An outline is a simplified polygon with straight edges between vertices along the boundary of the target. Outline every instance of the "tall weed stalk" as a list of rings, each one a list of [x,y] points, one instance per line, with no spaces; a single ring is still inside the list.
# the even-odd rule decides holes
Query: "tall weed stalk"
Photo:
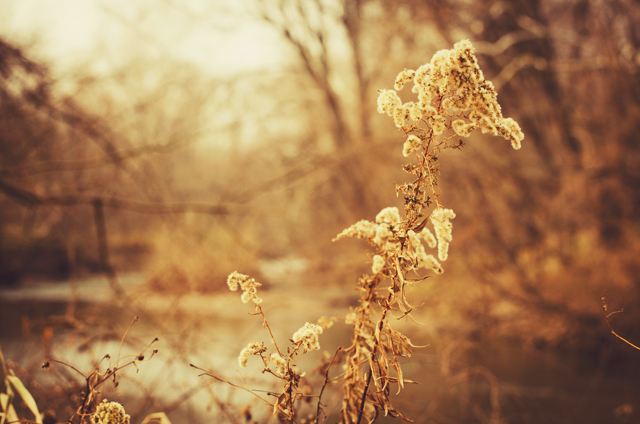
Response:
[[[240,352],[239,365],[244,368],[251,356],[259,356],[264,372],[281,381],[282,392],[272,401],[245,387],[238,386],[208,372],[204,373],[238,387],[244,388],[267,403],[283,422],[319,422],[324,416],[322,394],[328,382],[338,382],[342,385],[343,397],[339,418],[342,423],[372,422],[381,414],[412,421],[393,406],[390,397],[392,392],[399,393],[410,380],[405,379],[400,358],[410,357],[416,347],[409,338],[392,327],[392,320],[411,316],[413,308],[406,295],[406,288],[444,271],[441,263],[447,260],[449,245],[452,240],[452,222],[455,212],[444,207],[439,198],[440,153],[448,149],[462,150],[466,139],[475,129],[510,140],[513,149],[519,149],[524,136],[518,124],[512,119],[503,117],[493,84],[485,80],[470,42],[465,40],[455,44],[454,49],[437,51],[430,62],[414,70],[404,70],[397,76],[393,90],[379,90],[378,112],[388,115],[404,134],[403,155],[413,160],[402,167],[412,178],[411,182],[395,186],[396,193],[404,199],[403,217],[397,207],[389,207],[382,210],[373,221],[361,220],[338,234],[334,241],[349,237],[365,239],[373,248],[371,272],[358,279],[357,288],[361,293],[358,305],[343,320],[353,328],[350,346],[340,349],[325,366],[326,378],[317,396],[300,389],[305,373],[297,369],[295,362],[302,355],[311,350],[319,349],[319,335],[336,321],[323,317],[316,323],[306,323],[292,336],[286,349],[276,342],[261,305],[262,300],[258,295],[259,283],[249,276],[234,272],[227,279],[231,290],[243,290],[242,301],[253,305],[269,333],[273,347],[267,347],[264,342],[251,342]],[[316,412],[307,418],[300,418],[299,400],[317,398]],[[408,83],[413,83],[412,92],[418,100],[403,102],[397,93]],[[334,366],[342,372],[330,380],[329,368]],[[424,245],[437,251],[429,253]]]

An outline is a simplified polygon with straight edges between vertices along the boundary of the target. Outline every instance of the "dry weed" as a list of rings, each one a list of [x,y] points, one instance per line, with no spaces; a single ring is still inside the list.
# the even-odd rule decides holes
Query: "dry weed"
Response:
[[[364,275],[359,279],[357,288],[361,293],[358,306],[345,317],[345,322],[354,328],[350,346],[339,350],[330,363],[324,360],[325,380],[319,393],[316,415],[310,420],[317,423],[323,414],[321,396],[328,382],[342,383],[343,397],[340,419],[342,423],[372,422],[381,414],[412,421],[393,406],[390,397],[392,392],[399,393],[406,383],[414,382],[404,377],[400,359],[410,356],[416,347],[408,337],[392,328],[391,319],[410,318],[413,306],[406,296],[406,288],[430,277],[429,271],[438,275],[444,271],[440,262],[447,260],[449,245],[452,240],[452,223],[455,213],[443,207],[439,199],[438,177],[440,173],[438,157],[445,149],[460,149],[465,145],[461,137],[468,137],[474,129],[501,136],[510,141],[514,149],[519,149],[524,136],[515,120],[502,116],[494,85],[484,79],[470,42],[466,40],[456,44],[452,50],[443,50],[436,53],[431,61],[416,70],[404,70],[397,77],[394,89],[401,90],[407,82],[413,82],[412,92],[417,95],[419,101],[403,103],[395,90],[381,90],[378,100],[378,112],[387,114],[407,136],[402,149],[405,157],[415,157],[416,162],[403,165],[403,169],[415,179],[411,182],[396,186],[396,193],[404,198],[404,218],[396,207],[384,208],[373,221],[362,220],[341,232],[333,241],[348,237],[365,238],[373,247],[371,275]],[[248,276],[235,272],[229,276],[228,283],[231,290],[243,289],[242,301],[254,303],[256,315],[261,315],[276,352],[269,354],[264,342],[251,343],[240,353],[239,364],[244,367],[251,356],[259,356],[263,364],[263,371],[283,381],[283,390],[273,403],[245,387],[235,385],[210,373],[205,374],[246,390],[268,403],[281,420],[292,422],[307,421],[297,416],[296,402],[310,395],[300,390],[303,374],[293,366],[297,357],[310,349],[319,349],[318,336],[328,325],[306,323],[293,337],[285,354],[279,349],[261,306],[262,299],[257,296],[258,283]],[[334,378],[329,379],[329,367],[334,364],[341,365],[343,372]],[[423,242],[431,249],[437,248],[437,257],[427,252]],[[429,222],[433,227],[433,233],[428,227]]]

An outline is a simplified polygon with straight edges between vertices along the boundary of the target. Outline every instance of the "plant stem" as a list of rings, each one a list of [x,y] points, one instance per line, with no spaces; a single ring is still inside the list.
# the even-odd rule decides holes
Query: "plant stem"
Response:
[[[366,397],[367,393],[370,383],[372,375],[372,368],[370,367],[368,374],[367,380],[363,393],[360,409],[358,417],[356,424],[360,424],[364,411],[364,409],[366,401]]]

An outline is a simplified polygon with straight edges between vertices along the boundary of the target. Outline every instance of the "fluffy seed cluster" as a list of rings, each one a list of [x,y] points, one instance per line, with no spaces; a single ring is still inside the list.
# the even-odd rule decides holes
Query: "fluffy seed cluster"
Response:
[[[438,257],[441,261],[445,261],[448,256],[448,248],[452,238],[452,224],[449,220],[455,218],[455,213],[450,209],[438,208],[432,212],[430,219],[434,227],[438,244]]]
[[[398,91],[402,90],[405,84],[413,80],[415,75],[415,71],[413,70],[407,70],[405,67],[404,71],[400,72],[397,77],[395,83],[394,88]]]
[[[373,274],[377,274],[383,270],[385,264],[385,260],[382,256],[378,255],[374,255],[373,260],[372,270]]]
[[[276,368],[274,372],[281,377],[286,375],[287,368],[287,364],[286,360],[281,357],[278,353],[272,353],[269,358],[270,362],[274,364]]]
[[[396,225],[400,223],[401,219],[399,211],[397,207],[388,207],[383,209],[377,214],[376,219],[376,223],[380,224],[385,223]]]
[[[468,137],[471,133],[476,127],[476,125],[470,122],[467,122],[461,119],[458,119],[452,122],[452,127],[455,133],[460,136]]]
[[[453,112],[470,111],[466,119],[455,120],[451,125],[456,134],[467,137],[475,128],[480,128],[482,132],[500,136],[510,141],[514,149],[519,149],[524,136],[518,124],[512,119],[503,117],[497,99],[497,93],[492,83],[485,80],[474,53],[474,48],[469,40],[464,40],[455,44],[453,49],[439,51],[433,57],[430,63],[423,65],[416,70],[404,70],[397,76],[394,88],[399,92],[409,80],[414,82],[412,92],[418,95],[418,102],[402,102],[395,90],[381,90],[378,99],[378,113],[385,113],[393,119],[398,128],[405,126],[405,120],[410,118],[415,121],[431,117],[428,122],[437,136],[447,129],[445,118],[437,111],[443,109]]]
[[[443,133],[446,129],[446,119],[444,116],[440,115],[434,115],[431,119],[431,126],[433,130],[435,135],[439,135]]]
[[[241,298],[243,303],[247,303],[252,300],[257,305],[261,303],[262,299],[257,296],[257,288],[262,285],[255,280],[247,275],[241,274],[235,271],[228,277],[227,283],[231,291],[237,291],[239,286],[243,291]]]
[[[320,348],[318,337],[323,331],[322,327],[318,326],[318,325],[307,322],[305,325],[295,332],[292,338],[295,343],[302,342],[302,346],[304,347],[305,351],[314,350],[319,350]]]
[[[241,351],[238,359],[240,367],[246,368],[249,357],[253,355],[259,355],[267,350],[263,342],[258,342],[254,343],[249,343],[248,346]]]
[[[365,238],[370,241],[379,246],[384,246],[389,238],[393,236],[392,229],[399,224],[401,220],[398,208],[394,207],[386,207],[376,217],[376,222],[371,222],[367,220],[362,220],[344,230],[332,240],[335,241],[348,237],[361,238]]]
[[[441,265],[432,254],[427,254],[419,236],[411,230],[407,233],[413,250],[410,253],[410,258],[416,262],[416,268],[421,268],[433,270],[436,274],[443,274],[443,269]],[[435,246],[429,246],[434,248]],[[423,231],[429,229],[424,229]]]
[[[357,315],[355,311],[351,309],[349,313],[346,314],[345,319],[345,324],[349,325],[353,325],[356,324],[357,320]]]
[[[393,254],[399,247],[398,241],[394,236],[394,232],[400,227],[401,219],[397,207],[389,207],[382,210],[376,217],[376,223],[362,220],[343,231],[333,241],[348,237],[365,238],[379,249],[380,254],[374,255],[373,259],[372,270],[374,274],[381,272],[385,264],[385,255]],[[430,248],[436,248],[436,238],[430,230],[424,227],[420,236],[412,231],[406,233],[411,242],[411,249],[404,254],[415,264],[415,269],[424,268],[440,274],[444,271],[440,264],[433,255],[427,254],[421,240],[425,240]],[[449,233],[449,241],[451,240]]]
[[[368,239],[374,237],[378,228],[378,225],[369,221],[365,220],[361,220],[344,230],[331,241],[336,241],[347,237],[362,238]]]
[[[329,318],[325,316],[322,316],[317,320],[316,325],[320,326],[323,330],[327,329],[332,327],[334,323],[337,319],[335,317]]]
[[[123,406],[116,402],[110,402],[105,399],[97,406],[96,412],[91,416],[91,424],[130,424],[130,416],[126,414]]]
[[[413,152],[417,150],[421,147],[421,139],[414,135],[409,135],[403,146],[403,156],[407,157]]]

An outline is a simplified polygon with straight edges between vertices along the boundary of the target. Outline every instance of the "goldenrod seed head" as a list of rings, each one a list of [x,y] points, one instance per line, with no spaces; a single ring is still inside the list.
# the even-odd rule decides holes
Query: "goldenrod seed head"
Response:
[[[442,134],[445,130],[445,125],[446,121],[444,117],[440,115],[434,115],[432,118],[432,128],[435,134],[438,135]]]
[[[441,261],[445,261],[448,256],[448,246],[452,239],[452,226],[450,219],[455,218],[455,213],[450,209],[438,208],[432,212],[430,219],[434,227],[438,244],[438,257]]]
[[[411,102],[409,108],[409,115],[411,119],[415,122],[419,122],[423,115],[423,113],[422,109],[419,104],[414,104],[416,103]]]
[[[263,342],[256,342],[254,343],[249,343],[247,347],[242,349],[239,355],[238,359],[240,367],[246,368],[249,357],[253,355],[259,355],[267,350]]]
[[[455,131],[457,135],[465,137],[468,137],[472,131],[476,128],[474,124],[472,123],[468,123],[461,119],[460,119],[453,121],[452,126],[453,130]]]
[[[248,360],[248,359],[252,354],[252,350],[249,348],[243,348],[240,353],[238,359],[240,367],[245,368],[246,368]]]
[[[326,329],[331,328],[336,320],[336,318],[335,317],[329,318],[325,316],[322,316],[317,320],[316,325],[320,326],[323,330]]]
[[[247,275],[238,273],[236,270],[228,277],[227,283],[231,291],[237,291],[239,285],[243,292],[241,299],[244,304],[252,301],[256,304],[260,304],[263,300],[257,296],[257,288],[262,285],[252,278]]]
[[[387,223],[395,225],[399,223],[401,220],[398,208],[396,207],[388,207],[383,209],[377,214],[376,219],[376,223]]]
[[[411,102],[403,104],[395,90],[382,90],[378,100],[378,111],[390,115],[397,127],[403,127],[407,118],[417,122],[430,116],[434,118],[429,123],[435,135],[441,135],[446,129],[446,124],[438,115],[443,109],[447,111],[470,111],[470,124],[461,119],[454,121],[452,127],[456,134],[466,137],[476,128],[480,128],[482,132],[500,136],[510,141],[514,149],[519,149],[524,136],[518,124],[510,118],[503,118],[497,99],[497,93],[493,84],[485,79],[476,59],[473,46],[469,40],[462,40],[454,45],[453,49],[438,51],[429,63],[421,66],[416,71],[404,70],[396,77],[395,88],[399,91],[412,77],[414,85],[411,91],[419,96],[417,104]],[[410,144],[404,143],[403,154],[407,155],[411,149]],[[436,110],[434,105],[441,109]]]
[[[424,228],[420,234],[422,237],[427,243],[430,248],[435,248],[437,244],[437,241],[434,235],[428,228]]]
[[[276,368],[275,373],[280,376],[285,376],[286,374],[287,366],[287,362],[277,353],[272,353],[269,359],[275,366]]]
[[[373,258],[372,273],[377,274],[383,270],[385,263],[385,259],[381,256],[376,254]]]
[[[405,121],[409,116],[409,108],[403,105],[395,108],[395,109],[392,116],[396,127],[401,128],[405,125]]]
[[[295,343],[301,342],[302,346],[304,347],[305,351],[312,350],[319,350],[320,348],[318,337],[323,331],[321,327],[315,324],[309,323],[307,322],[304,326],[299,329],[293,336],[292,338]]]
[[[345,324],[349,325],[353,325],[355,324],[357,320],[357,316],[355,311],[351,310],[345,317]]]
[[[91,424],[130,424],[130,416],[126,414],[123,406],[117,402],[110,402],[105,399],[98,405],[95,413],[91,417]]]
[[[403,88],[405,84],[413,79],[416,73],[414,70],[409,70],[405,69],[397,75],[394,86],[395,90],[399,91]]]
[[[421,139],[414,135],[409,135],[403,146],[403,154],[406,158],[407,157],[413,152],[417,150],[421,147]]]
[[[436,259],[433,255],[429,254],[424,254],[426,255],[421,255],[418,259],[419,263],[419,267],[432,270],[437,274],[443,274],[443,269],[440,263]]]
[[[362,220],[344,230],[331,241],[336,241],[346,237],[365,238],[371,238],[375,236],[378,225],[366,220]]]
[[[395,111],[396,107],[401,106],[402,103],[396,91],[392,90],[381,90],[377,101],[379,113],[385,113],[389,116],[392,117]]]

